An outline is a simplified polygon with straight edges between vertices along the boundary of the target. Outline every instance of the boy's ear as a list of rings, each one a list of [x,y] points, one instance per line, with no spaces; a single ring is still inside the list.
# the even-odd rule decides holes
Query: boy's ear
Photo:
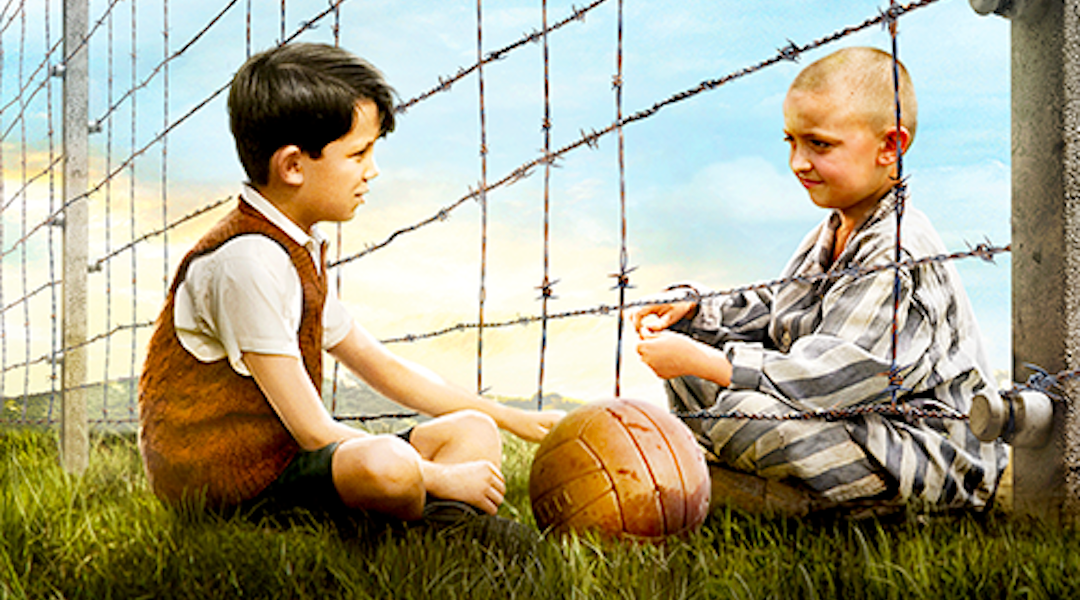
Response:
[[[886,130],[884,134],[880,152],[878,156],[878,162],[882,167],[896,163],[898,160],[897,147],[903,153],[907,151],[912,140],[911,132],[906,128],[902,126],[898,129],[894,126]]]
[[[304,182],[304,176],[301,159],[303,155],[302,149],[295,145],[287,145],[278,149],[272,156],[270,160],[270,179],[276,179],[287,185],[298,186]]]

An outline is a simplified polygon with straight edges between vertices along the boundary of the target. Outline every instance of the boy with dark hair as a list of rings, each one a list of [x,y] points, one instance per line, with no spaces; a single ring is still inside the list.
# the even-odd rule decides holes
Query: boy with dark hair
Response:
[[[340,48],[318,44],[290,44],[251,57],[234,76],[228,102],[232,132],[248,178],[237,206],[201,239],[181,263],[152,337],[140,383],[140,446],[152,490],[170,505],[203,494],[209,507],[224,508],[269,503],[278,507],[337,512],[363,508],[407,521],[420,518],[430,499],[456,502],[493,515],[504,498],[499,426],[532,443],[543,438],[562,413],[519,411],[456,388],[423,368],[393,355],[350,317],[326,281],[326,241],[315,224],[350,220],[378,172],[373,155],[376,141],[394,129],[393,91],[370,64]],[[436,417],[401,435],[371,435],[334,420],[321,402],[322,353],[324,349],[381,393],[407,407]]]
[[[784,101],[785,138],[790,146],[790,166],[816,205],[830,210],[830,216],[806,237],[784,271],[785,284],[759,291],[645,307],[631,317],[642,339],[637,350],[646,364],[665,381],[671,405],[677,411],[771,415],[889,404],[895,277],[899,277],[896,363],[904,379],[898,403],[916,409],[967,412],[975,392],[994,389],[975,319],[954,265],[939,262],[856,275],[851,267],[872,268],[893,263],[897,231],[897,162],[915,136],[917,109],[914,90],[906,70],[898,64],[901,123],[897,125],[892,56],[874,48],[845,48],[809,65],[794,81]],[[987,506],[1007,461],[1002,443],[980,443],[964,420],[905,418],[868,414],[849,419],[771,420],[686,418],[713,458],[714,499],[754,510],[770,509],[797,514],[824,508],[875,511],[909,505],[931,509]],[[905,259],[945,254],[943,245],[926,216],[908,204],[903,215],[901,236]],[[692,284],[679,284],[672,298],[685,297]]]

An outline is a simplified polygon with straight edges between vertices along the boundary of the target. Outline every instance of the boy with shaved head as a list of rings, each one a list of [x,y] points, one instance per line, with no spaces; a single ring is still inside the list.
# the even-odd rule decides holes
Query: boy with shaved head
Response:
[[[806,67],[791,85],[784,103],[784,134],[790,149],[790,167],[815,204],[830,211],[825,221],[807,235],[782,274],[785,284],[739,294],[648,306],[633,314],[642,360],[665,382],[672,410],[691,413],[777,415],[890,404],[895,283],[899,288],[896,316],[896,361],[902,380],[897,404],[916,409],[967,412],[977,391],[995,392],[974,316],[955,267],[946,262],[865,272],[895,261],[899,193],[896,165],[915,137],[917,118],[916,96],[907,70],[897,62],[901,122],[897,124],[893,58],[874,48],[842,49]],[[1002,443],[980,443],[964,420],[899,417],[870,413],[849,419],[770,420],[766,419],[686,418],[713,460],[714,499],[754,510],[769,509],[796,515],[826,508],[850,514],[889,511],[909,505],[922,510],[988,507],[1007,459]],[[907,202],[901,222],[902,259],[944,254],[944,247],[928,218]],[[686,283],[669,287],[672,298],[700,297],[704,292]]]

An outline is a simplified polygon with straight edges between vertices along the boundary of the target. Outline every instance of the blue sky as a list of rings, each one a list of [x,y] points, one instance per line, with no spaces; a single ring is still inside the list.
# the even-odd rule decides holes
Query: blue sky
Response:
[[[847,44],[889,48],[889,35],[877,26],[841,41],[679,103],[625,129],[627,203],[633,300],[676,280],[694,279],[720,289],[775,277],[804,233],[823,218],[788,170],[780,107],[787,86],[802,65]],[[1009,26],[1006,20],[976,16],[965,0],[944,0],[901,19],[900,54],[913,76],[920,103],[919,136],[905,162],[915,205],[930,215],[951,251],[989,239],[1003,246],[1009,238]],[[857,0],[771,0],[758,2],[704,1],[625,3],[624,115],[772,56],[790,41],[803,44],[873,16],[888,3]],[[375,154],[383,173],[355,219],[341,228],[345,256],[457,200],[478,184],[480,174],[477,78],[473,75],[408,111]],[[479,269],[479,208],[470,201],[445,221],[404,237],[386,249],[341,268],[343,296],[358,320],[381,338],[423,332],[476,319]],[[615,302],[610,274],[618,269],[619,220],[616,139],[612,134],[595,149],[574,149],[551,174],[551,279],[557,280],[553,313]],[[341,8],[341,44],[380,67],[404,99],[412,98],[477,60],[475,2],[347,0]],[[552,143],[556,149],[614,121],[616,2],[612,0],[549,36]],[[542,274],[543,172],[528,179],[489,194],[488,321],[538,313]],[[490,181],[537,157],[542,146],[543,68],[540,44],[531,44],[484,68]],[[217,98],[169,136],[165,212],[172,218],[237,191],[242,175],[229,138],[223,98]],[[544,389],[589,400],[613,393],[615,324],[612,318],[562,320],[550,328]],[[227,81],[246,54],[246,3],[242,0],[169,68],[168,113],[174,120]],[[983,330],[994,369],[1009,370],[1009,257],[992,265],[967,261],[959,265]],[[485,333],[485,382],[496,395],[531,395],[536,389],[540,328],[535,325]],[[463,385],[475,387],[475,335],[454,334],[419,344],[393,348]],[[541,26],[539,1],[484,2],[484,50],[499,49]],[[161,226],[161,150],[156,148],[138,163],[136,231]],[[162,57],[162,3],[139,2],[136,14],[137,80],[142,80]],[[224,8],[225,0],[172,1],[169,6],[169,48],[175,51]],[[164,87],[159,76],[137,95],[136,139],[139,147],[163,128]],[[130,84],[131,6],[121,1],[113,27],[114,99]],[[623,393],[660,401],[659,383],[637,361],[632,342],[624,347]],[[259,2],[252,10],[252,49],[261,50],[280,38],[280,3]],[[108,105],[107,38],[99,34],[90,49],[94,78],[90,114],[100,116]],[[151,259],[159,250],[140,250],[141,298],[154,298],[169,270]],[[114,155],[123,159],[130,146],[131,108],[127,103],[111,117]],[[173,262],[214,218],[212,214],[170,234],[169,254]],[[326,6],[325,1],[288,0],[285,20],[288,32]],[[16,71],[11,31],[5,35],[4,95],[10,94]],[[579,2],[548,1],[549,23],[563,19]],[[331,18],[299,39],[332,42]],[[140,302],[137,319],[153,318],[159,299]],[[95,214],[127,201],[96,195]],[[97,228],[91,256],[103,253],[105,228]],[[109,3],[95,0],[90,11],[95,19]],[[99,176],[105,169],[100,153],[94,167]],[[100,152],[107,138],[93,138]]]

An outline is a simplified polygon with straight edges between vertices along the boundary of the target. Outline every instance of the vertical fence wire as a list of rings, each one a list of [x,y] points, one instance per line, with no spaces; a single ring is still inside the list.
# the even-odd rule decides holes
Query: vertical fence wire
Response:
[[[129,186],[129,232],[131,241],[137,237],[136,207],[137,203],[137,175],[136,160],[130,160],[127,167]],[[137,32],[137,0],[131,0],[130,51],[130,90],[137,90],[137,69],[138,65],[137,52],[138,39]],[[136,366],[138,362],[138,337],[136,329],[131,329],[130,368],[128,381],[129,417],[134,418],[136,414],[133,400],[136,395]],[[137,320],[139,299],[138,274],[138,246],[131,246],[130,253],[131,314],[133,322]],[[137,137],[138,93],[132,93],[130,97],[130,126],[129,135],[131,152],[138,146]]]
[[[168,0],[162,0],[162,59],[164,67],[162,73],[162,126],[161,149],[161,220],[163,232],[162,247],[163,258],[162,275],[163,297],[167,295],[170,283],[169,258],[168,179],[168,144],[170,125],[169,111],[170,59],[169,37],[170,33],[169,10]]]
[[[547,0],[542,0],[542,45],[543,67],[543,117],[542,128],[544,140],[543,150],[545,155],[544,166],[543,199],[543,281],[541,287],[541,336],[539,358],[537,397],[537,410],[543,409],[543,394],[546,360],[546,352],[548,332],[548,305],[553,296],[552,289],[553,283],[550,279],[550,184],[552,166],[551,155],[550,69],[547,17]]]
[[[53,237],[54,224],[49,227],[48,241],[31,244],[25,237],[30,230],[29,221],[42,207],[27,191],[40,176],[30,176],[28,151],[30,146],[27,116],[40,108],[34,105],[34,94],[24,93],[33,86],[35,75],[26,76],[27,12],[25,0],[8,0],[0,16],[4,28],[17,23],[19,27],[19,55],[17,60],[19,96],[8,105],[16,105],[20,112],[7,127],[18,127],[21,146],[19,155],[21,190],[16,196],[21,200],[18,216],[11,219],[16,225],[5,232],[6,219],[0,219],[0,248],[6,256],[9,251],[2,248],[6,235],[20,226],[24,237],[17,252],[23,299],[22,315],[25,327],[22,393],[24,400],[22,406],[25,420],[32,379],[35,387],[40,383],[36,371],[31,375],[35,344],[43,345],[43,327],[32,331],[31,320],[42,309],[26,300],[41,273],[30,268],[30,258],[36,258],[39,247],[44,246],[49,255],[49,283],[41,288],[52,287],[53,315],[50,398],[56,391],[56,371],[63,345],[56,342],[58,315],[56,301],[58,282],[55,272],[53,252],[57,245]],[[551,139],[550,50],[548,40],[548,2],[542,1],[543,33],[539,37],[543,47],[544,108],[543,125],[544,145],[542,162],[544,166],[543,279],[541,286],[541,331],[537,397],[537,408],[543,408],[549,319],[559,316],[549,313],[549,301],[555,298],[551,276],[551,176],[556,160],[563,152],[552,152]],[[637,117],[623,118],[623,2],[618,2],[618,42],[616,54],[616,72],[613,84],[618,140],[620,236],[619,270],[617,274],[619,295],[615,373],[615,394],[621,395],[622,345],[625,327],[626,291],[630,286],[628,276],[633,269],[629,265],[624,122],[636,121]],[[491,57],[484,57],[483,0],[477,0],[477,43],[480,132],[481,178],[478,200],[481,213],[479,320],[477,343],[477,391],[483,393],[484,330],[491,327],[485,320],[487,263],[488,208],[487,137],[483,66]],[[169,284],[168,250],[170,225],[168,217],[169,192],[168,179],[169,146],[168,133],[177,124],[170,124],[170,79],[169,64],[175,56],[170,56],[169,0],[162,0],[162,38],[164,60],[158,68],[162,71],[162,119],[164,131],[161,137],[160,209],[163,243],[160,253],[165,291]],[[132,157],[116,167],[128,175],[131,241],[137,240],[138,173],[136,164],[138,131],[138,93],[148,82],[137,83],[138,47],[136,0],[131,0],[131,78],[130,105],[131,114],[130,133]],[[0,336],[0,359],[5,367],[0,370],[0,394],[6,393],[8,358],[17,353],[18,341],[8,326],[8,316],[18,318],[15,310],[10,316],[4,301],[20,285],[14,279],[0,280],[0,327],[5,335]],[[48,196],[51,214],[55,208],[53,167],[58,160],[53,143],[53,85],[47,80],[44,86],[49,143]],[[112,204],[116,191],[109,175],[98,189],[103,190],[105,217],[104,242],[107,254],[112,254],[114,217]],[[110,331],[116,318],[113,293],[113,273],[111,265],[105,265],[104,286],[105,330]],[[110,419],[109,386],[112,344],[111,335],[104,335],[105,361],[101,388],[104,420]],[[140,305],[137,275],[140,270],[138,244],[131,244],[131,320],[136,321]],[[113,17],[109,13],[107,22],[108,46],[106,93],[109,105],[113,105],[114,90]],[[897,255],[897,263],[901,259],[900,224],[904,203],[902,153],[898,152]],[[131,327],[131,365],[128,397],[134,399],[139,350],[137,327]],[[897,100],[897,127],[900,128],[900,115],[896,23],[895,15],[889,24],[892,34]],[[105,172],[110,174],[113,168],[114,133],[110,128],[104,147]],[[250,57],[252,41],[252,1],[247,0],[245,51]],[[334,14],[333,35],[335,45],[340,43],[340,15],[337,4],[330,2]],[[287,0],[280,0],[281,41],[286,40],[287,22]],[[891,373],[899,382],[896,361],[896,302],[894,302],[894,336]],[[49,5],[45,5],[45,48],[51,48]],[[3,71],[4,40],[0,34],[0,85],[5,75]],[[339,263],[343,235],[340,225],[337,231],[337,248]],[[336,404],[338,367],[335,363],[334,378],[334,409]],[[11,202],[4,195],[4,182],[0,179],[0,203]],[[341,293],[342,273],[339,269],[334,286]],[[128,404],[129,419],[135,416],[134,401]],[[4,166],[5,156],[0,146],[0,172]],[[46,420],[52,420],[51,402]],[[155,263],[160,251],[155,248]],[[891,0],[890,5],[896,7],[896,0]]]
[[[477,0],[477,42],[478,114],[480,134],[480,189],[478,200],[480,207],[480,263],[478,305],[477,354],[477,393],[482,394],[484,390],[483,381],[483,341],[485,317],[487,260],[488,230],[488,208],[486,191],[487,185],[487,159],[488,155],[485,100],[483,57],[483,13],[482,0]]]
[[[52,356],[49,362],[49,396],[47,422],[52,422],[54,405],[57,392],[58,367],[62,356],[57,354],[60,336],[58,312],[57,286],[53,285],[50,289],[51,309],[50,337],[51,343],[50,347]],[[46,112],[46,129],[49,164],[53,164],[56,157],[53,105],[53,77],[45,76]],[[50,225],[47,230],[48,278],[51,283],[56,281],[55,229],[59,226],[64,227],[64,221]],[[49,214],[53,214],[56,206],[55,181],[56,169],[48,169],[48,198]],[[50,7],[52,3],[47,1],[44,6],[44,47],[49,49],[51,40]]]
[[[334,359],[332,373],[331,404],[330,409],[331,414],[337,414],[338,389],[341,366],[339,361]],[[330,0],[333,7],[334,21],[332,28],[334,46],[340,46],[340,4],[335,4]],[[339,260],[342,254],[343,232],[343,223],[339,222],[335,225],[336,232],[335,251],[335,260]],[[336,269],[334,285],[339,298],[342,292],[343,280],[342,270]]]
[[[902,389],[903,379],[897,362],[898,348],[898,326],[901,291],[901,268],[899,264],[902,259],[901,227],[906,199],[905,184],[903,177],[903,148],[901,142],[902,119],[900,97],[900,82],[898,40],[898,17],[892,13],[897,7],[896,0],[890,0],[890,18],[887,22],[891,39],[892,63],[894,90],[895,125],[896,129],[895,137],[897,158],[896,193],[895,207],[896,223],[894,261],[897,265],[894,269],[893,302],[893,312],[891,326],[890,367],[889,375],[890,403],[892,408],[896,409],[897,399]]]
[[[616,275],[619,300],[617,323],[614,389],[615,397],[621,397],[621,375],[625,314],[626,291],[629,286],[628,276],[630,271],[627,245],[628,229],[625,174],[625,143],[622,123],[623,115],[622,104],[624,80],[623,75],[623,41],[624,23],[623,14],[624,2],[619,0],[617,4],[617,27],[616,74],[613,80],[613,86],[615,94],[616,122],[620,124],[617,128],[617,145],[619,180],[620,232],[619,270]]]
[[[286,39],[286,26],[287,28],[286,20],[287,0],[281,0],[280,5],[280,42],[284,43]]]
[[[106,64],[106,102],[111,106],[113,101],[114,89],[114,32],[113,13],[109,12],[106,31],[107,37]],[[101,385],[102,403],[102,419],[107,422],[109,418],[109,388],[112,347],[112,335],[104,340],[103,372]],[[112,252],[112,219],[113,187],[110,179],[103,190],[105,216],[104,243],[106,254]],[[108,261],[104,266],[105,309],[105,331],[112,330],[112,310],[113,306],[112,285],[112,262]],[[109,125],[107,129],[104,153],[105,173],[112,172],[113,127]]]
[[[24,238],[28,229],[27,200],[28,176],[27,153],[28,140],[25,115],[29,102],[25,95],[19,94],[20,114],[19,118],[20,140],[21,196],[21,233]],[[20,47],[18,73],[19,89],[23,89],[25,81],[24,77],[27,19],[25,1],[20,3],[20,34],[19,43]],[[30,307],[28,302],[23,304],[24,326],[25,333],[24,358],[28,364],[31,359]],[[22,295],[26,296],[28,292],[27,271],[27,245],[25,241],[20,245]],[[30,380],[28,366],[23,373],[23,420],[28,418],[28,403]]]
[[[0,401],[4,402],[0,409],[0,414],[10,408],[6,400],[6,367],[8,363],[8,344],[7,315],[4,291],[4,284],[2,260],[0,257]],[[2,207],[6,206],[7,200],[5,182],[6,165],[5,160],[4,145],[0,139],[0,251],[5,247],[5,221]],[[0,30],[0,93],[4,88],[4,66],[6,62],[5,48],[3,32]],[[7,10],[13,3],[9,0],[0,14],[0,22],[6,17]],[[2,129],[2,120],[0,120],[0,129]]]

